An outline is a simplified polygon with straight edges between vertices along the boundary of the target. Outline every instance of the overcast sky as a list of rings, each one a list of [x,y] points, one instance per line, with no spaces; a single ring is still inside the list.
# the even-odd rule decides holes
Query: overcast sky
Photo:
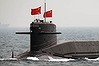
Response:
[[[88,27],[99,27],[99,0],[46,0],[47,4],[47,10],[51,10],[52,8],[53,12],[53,18],[49,18],[48,20],[52,20],[54,24],[55,23],[57,26],[66,27],[74,27],[72,26],[81,27],[85,27],[83,26]],[[35,8],[41,6],[42,8],[42,14],[38,17],[37,15],[36,18],[39,18],[44,19],[42,18],[44,5],[44,0],[0,0],[0,22],[5,24],[6,23],[10,24],[10,26],[15,27],[29,27],[29,24],[33,21],[34,17],[34,16],[31,15],[31,8]]]

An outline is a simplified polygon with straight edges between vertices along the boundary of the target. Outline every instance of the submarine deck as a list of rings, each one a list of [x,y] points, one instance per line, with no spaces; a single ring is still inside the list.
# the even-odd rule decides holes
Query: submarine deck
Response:
[[[61,40],[61,44],[60,41],[58,44],[51,47],[43,50],[43,52],[47,53],[48,54],[54,56],[52,55],[66,58],[84,58],[82,57],[86,58],[84,57],[90,58],[94,58],[99,57],[99,41],[94,41],[88,40],[90,41],[66,41],[68,42],[64,41],[66,42],[62,41]]]

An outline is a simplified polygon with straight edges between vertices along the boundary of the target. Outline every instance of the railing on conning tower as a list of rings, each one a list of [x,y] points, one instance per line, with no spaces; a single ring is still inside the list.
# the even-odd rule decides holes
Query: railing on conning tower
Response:
[[[47,21],[45,22],[44,20],[36,19],[32,22],[37,23],[47,23],[45,24],[49,23],[48,24],[52,23],[52,21]]]

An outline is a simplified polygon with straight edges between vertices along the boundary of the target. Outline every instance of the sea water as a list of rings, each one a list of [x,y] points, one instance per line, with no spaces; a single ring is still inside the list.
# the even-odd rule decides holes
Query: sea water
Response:
[[[86,61],[81,60],[67,61],[53,61],[37,60],[29,60],[23,59],[25,60],[21,59],[23,60],[19,59],[21,60],[11,60],[7,59],[4,58],[11,58],[11,51],[14,51],[14,54],[15,56],[19,54],[28,50],[29,50],[30,44],[30,35],[21,35],[23,34],[19,35],[15,34],[15,32],[26,31],[28,32],[29,30],[29,28],[4,28],[0,29],[0,66],[99,66],[99,60],[84,60]],[[64,28],[57,28],[57,31],[63,32],[62,33],[61,35],[57,35],[58,37],[58,41],[62,40],[65,41],[70,41],[85,40],[99,40],[99,28],[97,27],[78,27],[80,28],[74,27],[76,28],[72,27],[68,27]],[[4,60],[1,59],[6,59]]]

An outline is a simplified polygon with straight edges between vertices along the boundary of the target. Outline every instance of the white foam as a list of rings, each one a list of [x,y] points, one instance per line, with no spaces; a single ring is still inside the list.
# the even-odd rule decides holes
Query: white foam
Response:
[[[40,60],[36,57],[27,57],[28,60]]]
[[[95,61],[99,60],[99,58],[93,59],[84,58],[87,60],[91,61],[91,60]]]
[[[47,61],[71,61],[75,59],[53,59],[52,57],[48,56],[49,60]]]

